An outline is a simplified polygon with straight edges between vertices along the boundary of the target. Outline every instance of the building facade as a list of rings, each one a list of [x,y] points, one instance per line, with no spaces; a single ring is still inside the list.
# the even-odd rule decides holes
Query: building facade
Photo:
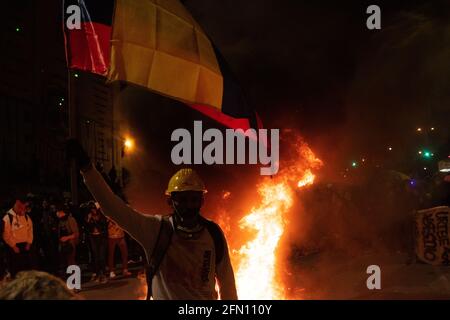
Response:
[[[13,1],[8,7],[8,13],[1,18],[0,36],[2,44],[2,59],[0,59],[0,193],[5,194],[11,193],[15,190],[37,192],[68,191],[70,187],[68,166],[64,152],[64,143],[68,136],[69,117],[68,72],[65,58],[64,41],[61,22],[61,1],[55,0],[43,1],[33,0]],[[121,140],[118,128],[114,120],[112,87],[106,84],[104,78],[83,73],[79,73],[74,82],[74,101],[77,112],[77,135],[95,163],[102,164],[106,173],[114,166],[119,180],[121,176]]]

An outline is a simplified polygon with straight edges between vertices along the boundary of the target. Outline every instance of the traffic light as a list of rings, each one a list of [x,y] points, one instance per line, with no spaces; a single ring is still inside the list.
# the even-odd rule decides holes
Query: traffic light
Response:
[[[428,159],[432,158],[434,155],[435,154],[430,151],[426,150],[421,150],[417,153],[423,157],[423,158]]]

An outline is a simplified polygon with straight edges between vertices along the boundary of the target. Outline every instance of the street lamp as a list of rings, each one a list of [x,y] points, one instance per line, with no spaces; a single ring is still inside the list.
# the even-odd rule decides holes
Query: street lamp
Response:
[[[128,137],[129,138],[126,138],[124,142],[124,146],[126,151],[132,151],[134,147],[134,141],[133,139]]]

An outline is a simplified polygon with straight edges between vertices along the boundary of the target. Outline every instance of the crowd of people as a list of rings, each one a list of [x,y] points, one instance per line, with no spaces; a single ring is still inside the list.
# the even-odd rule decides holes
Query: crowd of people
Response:
[[[129,258],[128,249],[130,247],[132,258],[136,261],[142,261],[142,254],[139,245],[133,240],[113,221],[104,216],[98,203],[92,201],[86,202],[78,206],[74,206],[69,199],[63,199],[50,196],[46,197],[41,197],[31,194],[23,196],[16,196],[14,200],[0,209],[0,224],[1,228],[0,251],[0,281],[14,278],[18,272],[29,270],[45,271],[61,278],[67,277],[66,270],[69,265],[79,265],[88,277],[92,273],[90,280],[103,283],[117,276],[118,270],[125,278],[131,275],[128,269]],[[120,251],[120,269],[116,269],[117,255]]]

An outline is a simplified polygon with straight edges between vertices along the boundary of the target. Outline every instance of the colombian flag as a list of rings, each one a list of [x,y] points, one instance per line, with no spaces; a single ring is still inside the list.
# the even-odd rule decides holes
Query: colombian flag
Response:
[[[179,0],[65,0],[64,5],[64,30],[66,45],[66,54],[69,68],[77,69],[102,75],[111,81],[124,81],[139,85],[159,94],[181,101],[226,126],[235,129],[259,128],[263,126],[256,113],[248,107],[240,88],[237,84],[225,60],[206,34]],[[78,11],[80,15],[80,25],[74,27],[76,19],[74,13]]]

